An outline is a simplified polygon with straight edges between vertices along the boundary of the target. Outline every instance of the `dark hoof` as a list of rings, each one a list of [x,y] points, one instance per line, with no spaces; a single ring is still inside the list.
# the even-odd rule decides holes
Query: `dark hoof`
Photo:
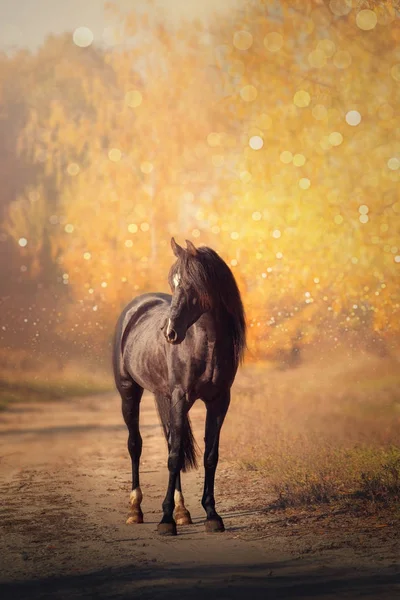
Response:
[[[158,524],[157,530],[160,535],[167,536],[177,536],[177,531],[176,524],[174,521],[170,523],[164,523],[162,522]]]
[[[219,517],[220,518],[206,520],[205,525],[205,529],[206,533],[210,533],[223,532],[225,531],[223,520]]]
[[[193,524],[189,511],[185,509],[176,509],[174,515],[175,521],[177,525],[189,525]]]

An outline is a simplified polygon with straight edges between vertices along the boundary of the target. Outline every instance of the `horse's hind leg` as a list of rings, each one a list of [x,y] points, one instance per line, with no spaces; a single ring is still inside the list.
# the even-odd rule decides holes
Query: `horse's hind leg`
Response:
[[[131,379],[122,380],[118,387],[122,400],[122,414],[129,431],[128,442],[128,450],[131,458],[132,466],[132,489],[129,500],[130,512],[126,522],[127,524],[138,523],[143,523],[143,514],[141,509],[142,495],[139,478],[139,463],[142,450],[142,440],[139,429],[139,413],[140,403],[143,392],[143,388]]]

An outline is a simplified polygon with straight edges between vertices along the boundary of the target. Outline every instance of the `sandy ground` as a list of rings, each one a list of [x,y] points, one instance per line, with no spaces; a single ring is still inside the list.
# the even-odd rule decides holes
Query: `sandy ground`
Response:
[[[148,394],[142,400],[141,429],[144,442],[141,470],[145,524],[126,526],[130,479],[130,463],[126,447],[127,434],[121,416],[118,396],[110,395],[53,403],[16,405],[0,416],[1,498],[0,597],[17,599],[132,598],[164,599],[173,597],[235,599],[247,594],[254,598],[400,598],[399,544],[396,535],[381,528],[353,532],[352,525],[338,517],[336,532],[327,533],[324,523],[296,530],[298,518],[281,519],[262,510],[269,498],[260,499],[260,491],[249,473],[244,479],[222,460],[217,475],[217,502],[227,530],[224,534],[205,534],[204,515],[200,504],[203,470],[183,475],[183,491],[195,525],[180,527],[176,538],[161,538],[156,532],[167,481],[166,450],[152,399]],[[197,439],[202,440],[204,410],[200,403],[192,412]]]

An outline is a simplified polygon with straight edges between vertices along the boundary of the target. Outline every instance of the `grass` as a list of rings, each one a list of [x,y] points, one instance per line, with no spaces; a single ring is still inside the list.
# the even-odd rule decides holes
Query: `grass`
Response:
[[[268,365],[252,365],[243,370],[236,383],[231,406],[222,435],[223,451],[240,469],[253,473],[267,495],[274,498],[272,505],[282,508],[323,504],[341,501],[348,504],[364,501],[373,505],[395,506],[400,500],[400,370],[398,361],[359,353],[356,357],[338,356],[322,361],[312,361],[294,370],[279,371]]]
[[[39,364],[35,365],[35,369],[23,369],[19,366],[13,369],[8,365],[0,369],[0,410],[4,410],[12,404],[18,402],[51,401],[102,393],[113,390],[113,384],[109,376],[80,365],[69,364],[61,368],[49,360],[45,363],[46,367]]]

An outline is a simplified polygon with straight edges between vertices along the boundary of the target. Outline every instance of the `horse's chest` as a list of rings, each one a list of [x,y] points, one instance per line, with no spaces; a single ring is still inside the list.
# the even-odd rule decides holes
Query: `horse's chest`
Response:
[[[197,397],[201,397],[205,395],[212,395],[222,388],[230,387],[234,376],[233,369],[227,356],[222,355],[211,346],[208,351],[208,355],[202,369],[198,373],[193,382],[194,393]]]

